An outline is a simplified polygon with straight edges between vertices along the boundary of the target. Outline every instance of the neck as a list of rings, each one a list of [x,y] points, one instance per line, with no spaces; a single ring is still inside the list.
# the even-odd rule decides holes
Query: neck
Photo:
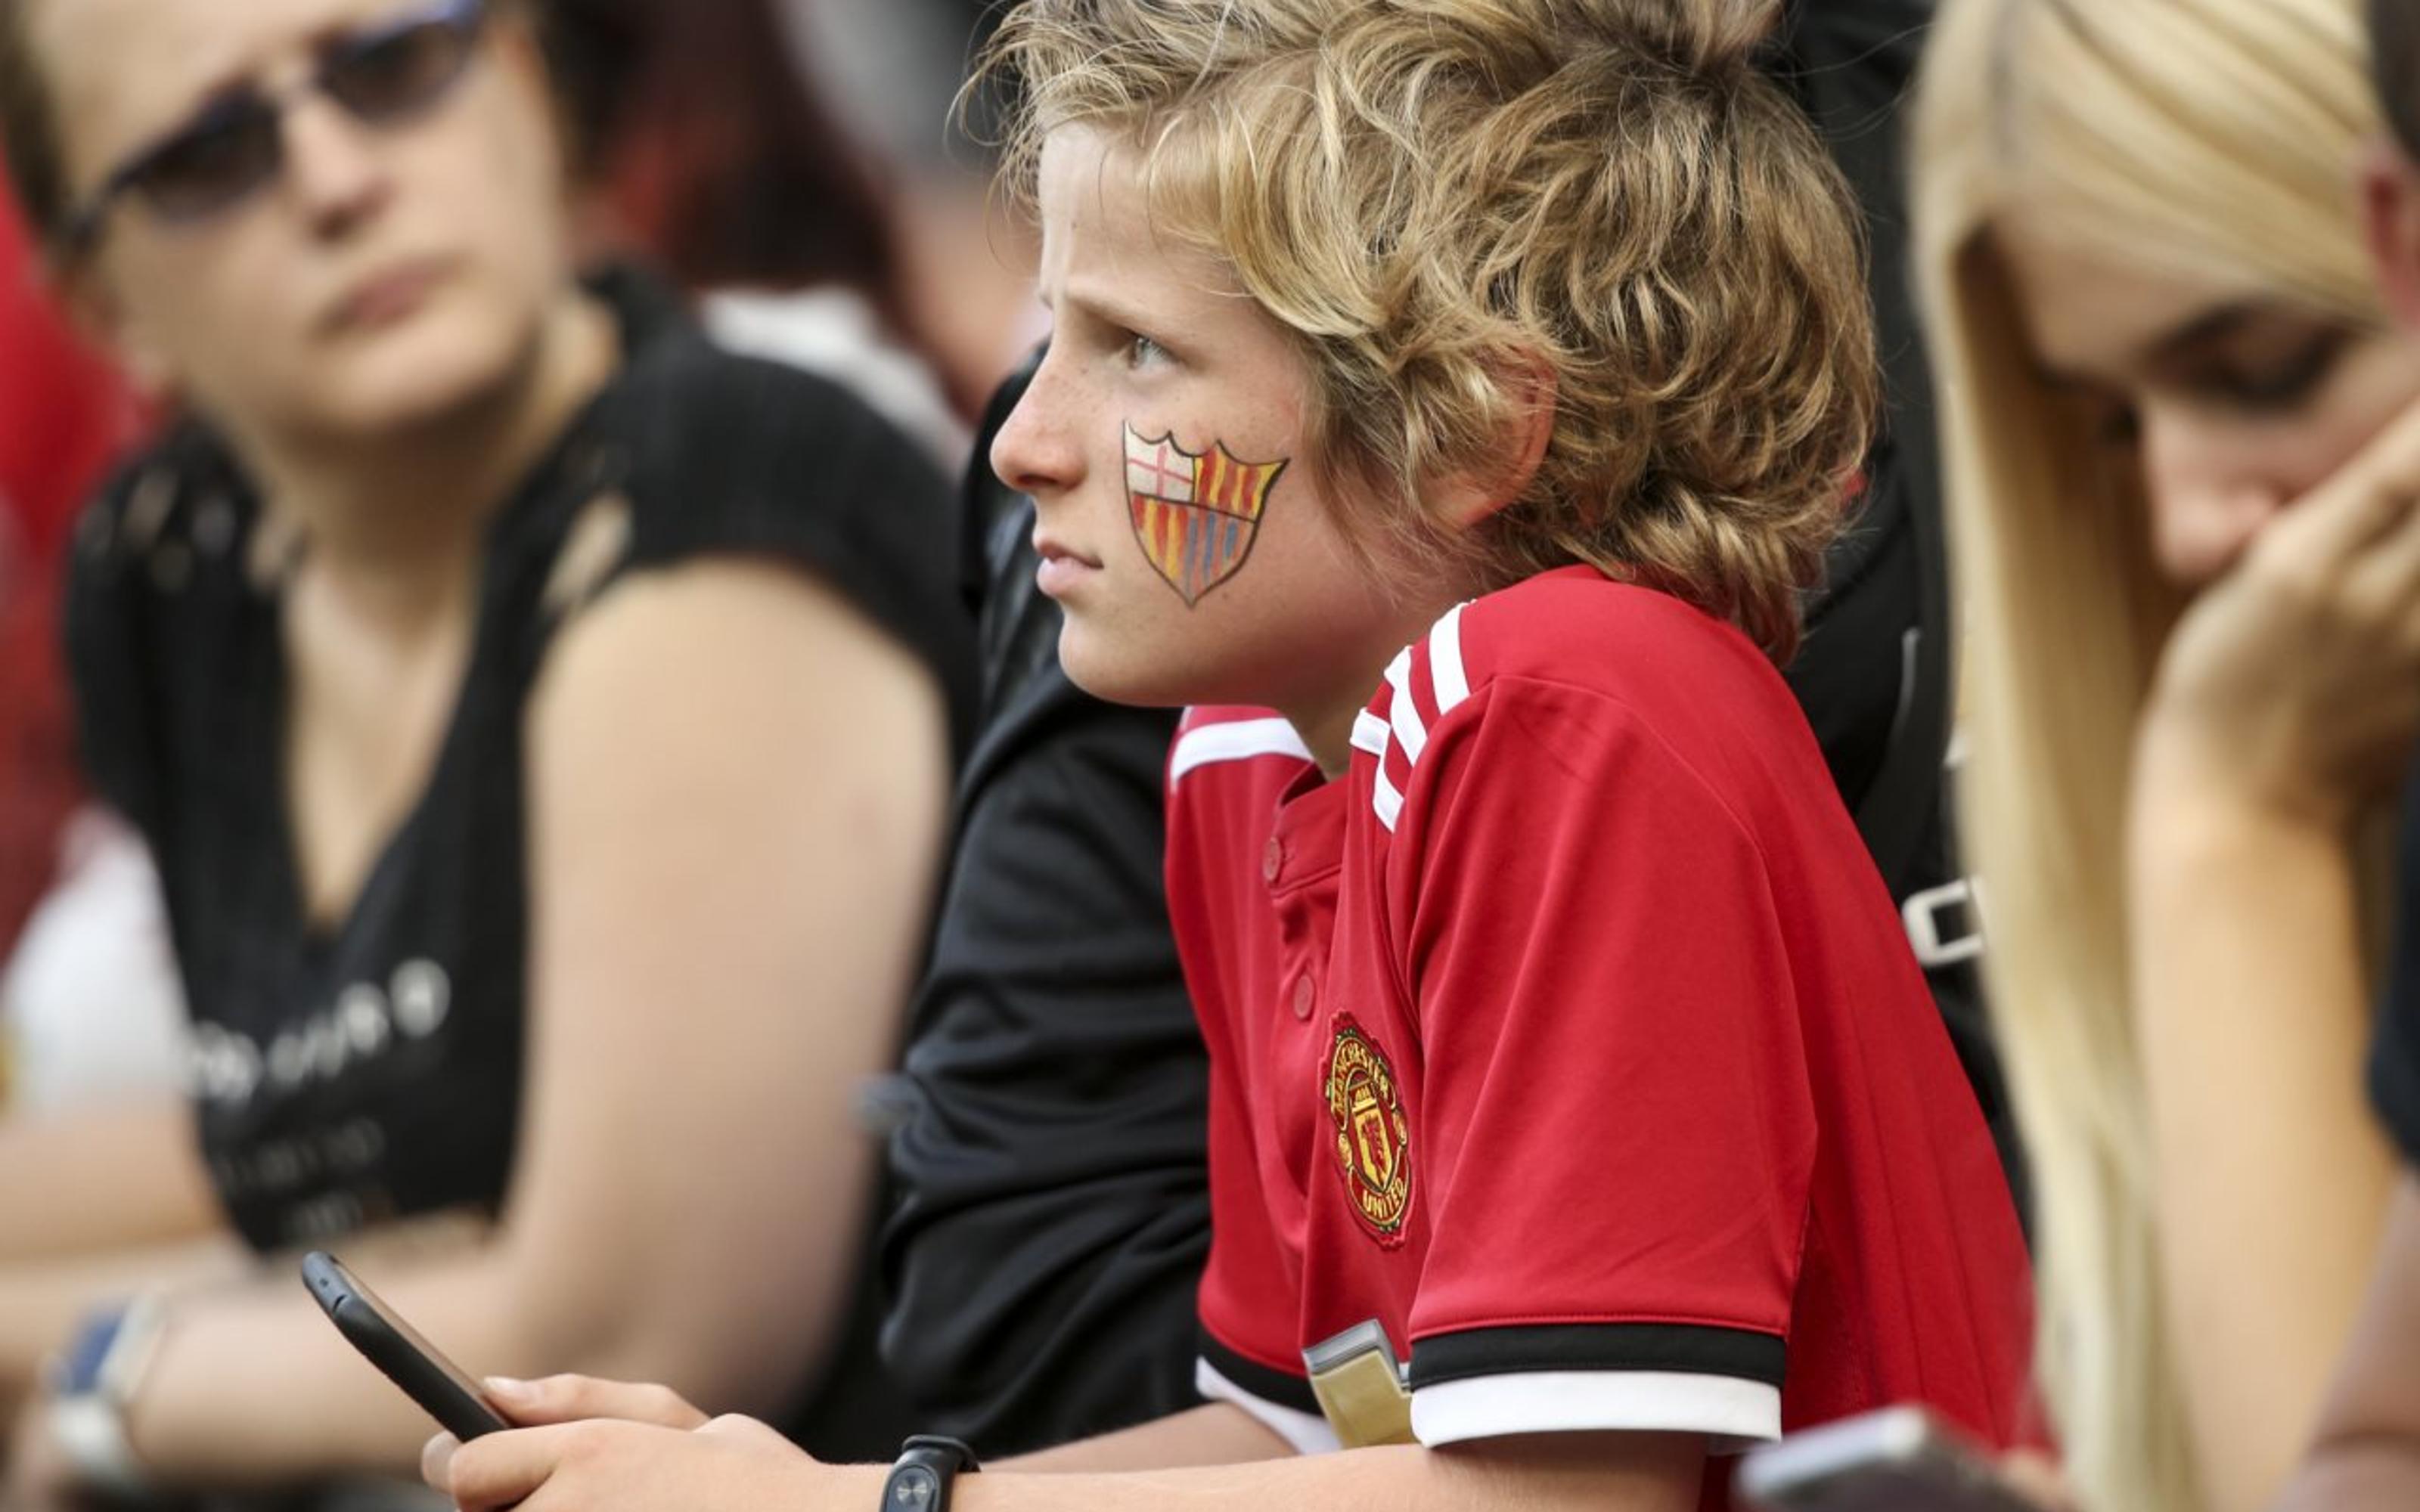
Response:
[[[459,410],[417,426],[374,438],[267,440],[243,449],[264,485],[270,504],[307,542],[312,575],[398,615],[411,616],[455,600],[477,558],[487,524],[581,409],[610,378],[619,355],[612,314],[576,291],[548,316],[527,358],[502,388]]]
[[[1297,733],[1325,777],[1331,780],[1343,775],[1350,765],[1352,728],[1384,680],[1387,668],[1404,647],[1417,643],[1454,606],[1483,591],[1458,578],[1452,581],[1430,582],[1378,603],[1358,655],[1344,660],[1344,671],[1329,684],[1283,700],[1275,706]]]

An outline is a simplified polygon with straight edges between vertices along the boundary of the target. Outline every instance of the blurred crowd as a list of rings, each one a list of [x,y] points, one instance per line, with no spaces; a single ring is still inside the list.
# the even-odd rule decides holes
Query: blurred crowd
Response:
[[[1743,1454],[1894,1406],[1930,1426],[1772,1504],[2209,1512],[2420,1505],[2420,0],[0,0],[0,1509],[1153,1505],[1731,1508]],[[504,1429],[463,1442],[365,1362],[295,1274],[331,1250],[473,1381]]]

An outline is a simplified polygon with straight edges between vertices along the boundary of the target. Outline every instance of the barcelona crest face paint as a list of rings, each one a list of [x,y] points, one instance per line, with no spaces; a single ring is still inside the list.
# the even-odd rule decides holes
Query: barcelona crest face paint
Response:
[[[1174,443],[1171,433],[1147,440],[1129,424],[1125,426],[1125,453],[1130,517],[1137,540],[1156,572],[1191,606],[1237,573],[1249,555],[1270,492],[1290,462],[1248,463],[1238,460],[1217,442],[1204,454],[1187,453]]]

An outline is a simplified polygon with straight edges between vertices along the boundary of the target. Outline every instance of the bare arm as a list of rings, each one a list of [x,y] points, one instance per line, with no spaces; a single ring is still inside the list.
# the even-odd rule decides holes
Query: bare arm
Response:
[[[2366,1112],[2360,1078],[2369,1004],[2357,937],[2350,841],[2361,815],[2402,779],[2420,717],[2420,515],[2409,505],[2420,472],[2420,408],[2390,422],[2359,455],[2260,531],[2233,568],[2198,596],[2167,640],[2138,741],[2128,849],[2136,1026],[2149,1095],[2170,1331],[2203,1483],[2219,1512],[2262,1507],[2274,1496],[2306,1439],[2375,1252],[2393,1167]]]
[[[2138,1029],[2152,1110],[2171,1335],[2203,1471],[2215,1508],[2251,1509],[2267,1504],[2300,1454],[2365,1284],[2393,1176],[2387,1148],[2367,1115],[2359,1079],[2366,1024],[2350,858],[2341,838],[2313,825],[2201,801],[2188,781],[2148,764],[2138,792],[2132,864]]]
[[[1136,1470],[1242,1464],[1291,1457],[1295,1452],[1283,1439],[1238,1408],[1222,1401],[1123,1430],[1022,1457],[1001,1465],[1001,1470],[1027,1473],[1106,1473]]]
[[[1015,1467],[959,1478],[952,1504],[970,1512],[1141,1512],[1171,1507],[1258,1512],[1276,1506],[1395,1512],[1685,1512],[1699,1505],[1706,1466],[1703,1437],[1692,1434],[1589,1433],[1499,1439],[1441,1450],[1398,1447],[1193,1468],[1138,1469],[1113,1473],[1019,1473]],[[621,1512],[673,1504],[705,1512],[779,1508],[786,1512],[855,1512],[877,1504],[885,1474],[881,1468],[817,1465],[759,1423],[725,1417],[691,1430],[626,1422],[592,1421],[492,1436],[460,1447],[428,1470],[467,1512],[520,1505],[532,1512]]]
[[[2420,1505],[2420,1179],[2407,1172],[2397,1190],[2377,1271],[2335,1384],[2323,1412],[2316,1445],[2281,1503],[2279,1512],[2382,1512]]]
[[[222,1229],[223,1219],[197,1146],[191,1107],[179,1098],[0,1123],[0,1269],[196,1239]]]
[[[566,630],[529,716],[533,941],[528,1088],[514,1186],[493,1241],[470,1257],[366,1277],[433,1340],[474,1371],[523,1376],[566,1368],[660,1379],[714,1404],[768,1410],[823,1348],[855,1254],[876,1153],[850,1118],[856,1087],[887,1063],[922,934],[947,798],[946,745],[939,699],[918,664],[819,585],[772,567],[717,561],[628,581]],[[131,1418],[135,1448],[162,1476],[185,1484],[251,1485],[334,1470],[406,1470],[427,1434],[426,1420],[346,1348],[288,1274],[178,1308]]]

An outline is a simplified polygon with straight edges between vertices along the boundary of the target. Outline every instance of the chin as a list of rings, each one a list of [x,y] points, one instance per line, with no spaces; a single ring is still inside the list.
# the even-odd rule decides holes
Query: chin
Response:
[[[467,321],[433,319],[394,331],[340,354],[315,386],[309,400],[330,430],[365,436],[391,435],[442,423],[473,409],[505,387],[518,370],[518,354],[491,330],[466,329]]]
[[[1060,648],[1062,670],[1078,688],[1104,702],[1138,707],[1180,708],[1197,701],[1186,691],[1183,677],[1171,678],[1167,664],[1139,653],[1140,648],[1080,627],[1072,614],[1063,627]]]

